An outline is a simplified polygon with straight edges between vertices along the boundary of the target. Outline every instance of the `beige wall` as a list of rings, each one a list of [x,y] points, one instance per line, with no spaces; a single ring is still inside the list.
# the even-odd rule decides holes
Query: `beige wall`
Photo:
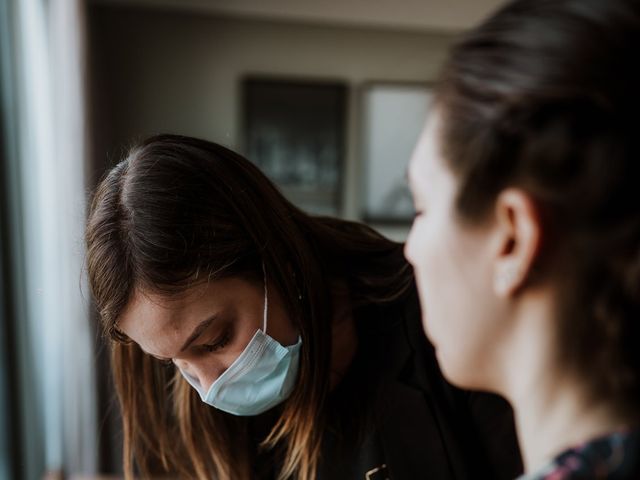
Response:
[[[94,3],[108,4],[133,5],[208,13],[229,16],[314,22],[320,24],[345,25],[356,25],[387,28],[405,28],[453,33],[467,29],[475,25],[507,0],[377,0],[370,2],[359,0],[178,0],[89,0]]]
[[[433,79],[453,38],[449,35],[335,26],[323,26],[225,18],[175,12],[101,5],[92,5],[90,9],[90,49],[95,98],[94,120],[98,161],[102,161],[104,151],[108,150],[112,157],[118,155],[118,148],[138,136],[162,132],[180,133],[206,138],[237,149],[241,148],[239,79],[251,74],[341,80],[350,84],[347,151],[343,215],[350,218],[358,218],[360,191],[358,152],[358,89],[368,81],[426,82]]]

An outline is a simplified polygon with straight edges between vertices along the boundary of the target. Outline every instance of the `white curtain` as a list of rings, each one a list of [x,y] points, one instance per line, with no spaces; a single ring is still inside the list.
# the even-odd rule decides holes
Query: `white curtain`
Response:
[[[26,455],[25,478],[41,479],[45,472],[63,472],[67,475],[95,474],[97,458],[97,426],[94,339],[89,320],[88,293],[82,273],[84,259],[82,235],[85,220],[87,143],[85,96],[84,2],[80,0],[18,0],[14,5],[16,85],[17,151],[12,172],[17,183],[13,197],[18,215],[15,236],[20,245],[20,263],[22,274],[19,283],[22,307],[18,325],[21,396],[24,400],[22,424],[25,431],[23,449]]]

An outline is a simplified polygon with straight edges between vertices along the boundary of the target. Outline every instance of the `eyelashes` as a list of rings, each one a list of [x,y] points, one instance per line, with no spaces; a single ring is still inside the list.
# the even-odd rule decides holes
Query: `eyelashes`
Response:
[[[223,349],[230,343],[233,338],[233,330],[232,326],[228,325],[220,336],[214,342],[193,347],[195,351],[201,354],[207,354],[217,352]],[[175,366],[173,359],[162,359],[154,356],[155,359],[163,366],[169,368]]]
[[[208,353],[212,353],[218,351],[222,349],[229,344],[232,338],[232,329],[228,326],[223,333],[215,342],[208,344],[203,345],[199,347],[203,352]]]

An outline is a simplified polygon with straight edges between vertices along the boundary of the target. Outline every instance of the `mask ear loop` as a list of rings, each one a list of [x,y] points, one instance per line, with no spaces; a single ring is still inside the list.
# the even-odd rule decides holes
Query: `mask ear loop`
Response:
[[[267,284],[266,271],[265,266],[263,261],[262,263],[263,274],[264,290],[264,300],[263,323],[263,329],[262,329],[265,334],[267,333],[267,323],[268,301],[268,293]]]

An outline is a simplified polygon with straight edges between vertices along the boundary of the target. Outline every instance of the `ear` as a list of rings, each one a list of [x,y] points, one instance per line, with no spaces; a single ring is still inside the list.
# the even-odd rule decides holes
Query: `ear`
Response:
[[[509,187],[500,193],[495,204],[497,241],[498,251],[495,258],[494,273],[494,290],[497,295],[504,297],[513,296],[525,283],[540,252],[542,229],[540,213],[535,202],[529,194],[523,190]]]

